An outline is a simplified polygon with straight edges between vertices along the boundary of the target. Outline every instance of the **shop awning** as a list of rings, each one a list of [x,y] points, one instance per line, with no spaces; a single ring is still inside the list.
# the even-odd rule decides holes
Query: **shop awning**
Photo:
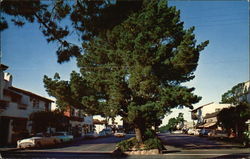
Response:
[[[209,122],[211,123],[206,123],[201,127],[207,128],[211,127],[217,124],[215,123],[217,122]]]

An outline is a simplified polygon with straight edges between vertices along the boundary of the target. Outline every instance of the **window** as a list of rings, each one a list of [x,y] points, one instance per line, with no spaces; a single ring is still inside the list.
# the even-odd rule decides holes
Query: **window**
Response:
[[[32,102],[33,108],[39,108],[39,101],[37,99],[33,99]]]
[[[49,111],[49,103],[45,103],[45,111]]]

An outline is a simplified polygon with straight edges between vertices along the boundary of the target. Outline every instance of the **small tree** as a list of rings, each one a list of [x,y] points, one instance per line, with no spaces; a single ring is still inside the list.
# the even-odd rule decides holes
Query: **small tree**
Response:
[[[42,132],[46,132],[47,130],[47,128],[56,128],[56,130],[63,130],[67,131],[69,127],[69,119],[61,113],[56,111],[52,112],[42,111],[38,112],[33,112],[29,117],[32,122],[32,131],[36,132],[34,133]]]
[[[181,124],[185,121],[183,115],[184,115],[183,113],[179,113],[177,117],[173,118],[170,118],[168,122],[169,123],[159,129],[162,131],[167,130],[172,131],[176,130],[179,123],[180,124]]]
[[[245,87],[245,83],[239,83],[222,95],[221,103],[227,103],[232,104],[232,107],[222,109],[218,115],[218,122],[229,132],[231,129],[235,131],[237,135],[242,135],[242,133],[246,128],[245,122],[249,119],[250,119],[250,103],[246,100],[248,91],[246,85]]]

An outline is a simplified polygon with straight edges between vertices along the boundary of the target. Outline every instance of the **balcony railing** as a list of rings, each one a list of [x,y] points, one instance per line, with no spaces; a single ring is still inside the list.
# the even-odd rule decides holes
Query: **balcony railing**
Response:
[[[0,101],[0,109],[6,109],[9,105],[9,101],[1,100]]]
[[[25,104],[18,103],[18,108],[21,109],[27,109],[27,106],[29,105]]]

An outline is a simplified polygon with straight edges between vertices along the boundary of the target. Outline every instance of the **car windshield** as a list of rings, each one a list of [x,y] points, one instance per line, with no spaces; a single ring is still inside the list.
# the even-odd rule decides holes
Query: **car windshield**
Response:
[[[31,135],[30,137],[43,137],[43,135],[39,134],[35,135]]]

